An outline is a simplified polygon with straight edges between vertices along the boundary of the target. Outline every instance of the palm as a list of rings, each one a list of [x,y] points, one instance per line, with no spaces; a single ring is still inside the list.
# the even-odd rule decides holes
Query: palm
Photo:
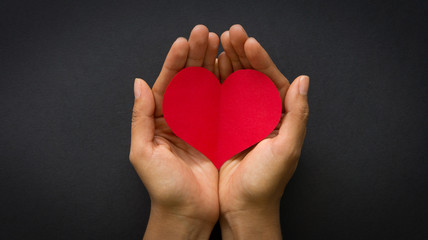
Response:
[[[198,26],[193,29],[188,42],[184,37],[176,40],[168,54],[161,72],[152,89],[145,84],[143,97],[144,107],[140,109],[141,113],[134,112],[140,123],[133,123],[130,158],[149,192],[152,200],[152,204],[167,208],[180,215],[187,215],[188,217],[216,221],[221,207],[221,212],[239,210],[243,203],[262,201],[274,197],[278,200],[283,188],[294,171],[304,135],[295,132],[293,125],[286,127],[282,126],[274,130],[271,135],[252,148],[242,152],[223,164],[219,173],[213,164],[205,156],[176,136],[167,125],[162,115],[162,102],[165,91],[172,78],[183,68],[193,66],[203,67],[214,73],[222,82],[234,71],[245,68],[251,68],[264,73],[272,80],[278,89],[281,99],[286,99],[284,109],[288,117],[283,117],[284,121],[292,121],[293,109],[287,102],[293,102],[294,94],[288,94],[287,90],[289,86],[288,80],[281,74],[265,51],[255,39],[248,38],[242,27],[234,26],[222,35],[222,44],[225,51],[216,58],[219,42],[218,37],[203,26]]]
[[[271,139],[264,139],[251,150],[244,151],[234,157],[224,164],[220,171],[219,192],[219,197],[222,204],[222,211],[226,212],[239,209],[241,203],[247,202],[255,196],[266,196],[265,191],[268,192],[266,187],[270,183],[269,179],[265,179],[267,168],[266,162],[262,162],[262,159],[269,159],[271,148]]]
[[[285,129],[282,129],[282,135],[278,136],[281,131],[279,124],[275,130],[265,139],[260,142],[255,146],[238,154],[224,164],[220,170],[219,185],[219,198],[222,213],[233,211],[238,211],[248,207],[248,203],[253,203],[256,205],[261,202],[266,202],[273,199],[280,199],[282,191],[295,169],[297,162],[293,161],[296,157],[289,154],[294,146],[285,144],[287,140]],[[285,98],[289,84],[287,80],[278,70],[268,55],[255,39],[250,39],[245,32],[240,26],[234,26],[222,35],[221,40],[225,53],[219,56],[219,64],[221,80],[223,80],[234,71],[247,68],[258,70],[264,73],[274,82],[278,89],[282,99],[286,99]],[[284,113],[281,120],[284,121]]]
[[[218,214],[218,190],[217,186],[218,176],[218,172],[214,165],[205,156],[176,136],[167,125],[163,117],[159,117],[155,119],[155,144],[152,161],[157,165],[152,167],[153,174],[164,177],[149,190],[156,198],[166,202],[170,205],[174,204],[176,208],[181,208],[187,206],[200,206],[204,212],[198,212],[196,217],[211,218],[216,219]]]
[[[207,27],[198,25],[194,28],[188,41],[183,38],[177,39],[172,46],[165,60],[162,70],[151,91],[146,84],[144,94],[141,94],[145,105],[141,113],[134,112],[133,117],[138,114],[143,115],[139,117],[141,124],[134,123],[131,144],[131,154],[130,158],[150,194],[152,204],[160,208],[168,208],[168,212],[193,218],[214,222],[218,219],[219,210],[218,197],[218,172],[214,165],[205,156],[176,136],[167,125],[162,113],[162,102],[165,91],[172,78],[184,67],[197,66],[203,67],[215,73],[216,58],[219,42],[218,36],[213,33],[209,33]]]
[[[164,229],[159,229],[159,222],[179,223],[181,230],[190,229],[189,233],[207,237],[206,233],[211,230],[221,213],[222,232],[224,227],[225,236],[231,236],[233,229],[231,222],[240,223],[239,219],[251,220],[255,216],[256,222],[277,226],[275,216],[282,191],[295,169],[304,137],[308,109],[306,96],[309,78],[303,78],[303,89],[295,80],[291,86],[288,81],[278,70],[266,52],[256,40],[248,37],[242,27],[236,25],[222,35],[221,40],[225,51],[216,58],[219,42],[217,35],[210,33],[205,26],[198,25],[193,29],[189,39],[180,38],[175,41],[167,56],[161,72],[152,89],[142,79],[136,79],[134,86],[135,99],[132,126],[130,159],[150,194],[152,206],[148,228],[149,238],[163,238]],[[277,87],[281,98],[285,100],[282,121],[270,135],[255,146],[240,153],[224,163],[219,172],[208,158],[175,135],[167,125],[163,116],[162,107],[163,96],[170,81],[181,69],[193,66],[203,67],[214,73],[222,82],[234,71],[247,68],[258,70],[268,76]],[[171,231],[165,236],[171,236],[181,231]],[[266,209],[271,210],[269,215],[264,214]],[[276,237],[280,236],[280,232],[274,232]],[[267,216],[259,219],[260,214]],[[265,222],[266,218],[274,221]],[[240,228],[239,223],[233,226]],[[243,229],[249,228],[247,224]],[[242,215],[237,218],[232,216]]]

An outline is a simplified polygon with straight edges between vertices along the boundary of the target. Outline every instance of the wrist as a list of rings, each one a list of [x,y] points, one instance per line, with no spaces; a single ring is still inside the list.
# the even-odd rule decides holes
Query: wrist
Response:
[[[157,207],[152,206],[150,213],[150,217],[145,234],[144,239],[208,239],[215,224],[216,223],[209,222],[202,219],[192,218],[194,217],[179,214],[173,211]]]
[[[222,214],[220,218],[220,223],[223,239],[282,239],[281,232],[280,223],[279,204],[278,206],[258,207],[250,208],[243,210],[230,211]]]

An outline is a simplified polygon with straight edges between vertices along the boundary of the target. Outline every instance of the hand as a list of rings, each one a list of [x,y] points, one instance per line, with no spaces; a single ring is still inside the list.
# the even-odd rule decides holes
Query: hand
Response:
[[[269,77],[275,84],[284,102],[283,116],[277,128],[265,139],[260,142],[254,147],[238,154],[224,163],[220,170],[219,186],[220,218],[223,239],[281,239],[281,233],[279,219],[279,210],[280,200],[286,185],[296,169],[305,135],[308,114],[307,93],[310,79],[306,76],[299,77],[290,85],[288,81],[279,71],[266,52],[254,38],[249,38],[243,28],[239,25],[235,25],[221,35],[221,42],[225,52],[219,55],[219,63],[220,79],[224,80],[233,71],[250,68],[260,71]]]
[[[134,86],[135,99],[132,120],[130,160],[148,191],[151,199],[151,210],[149,222],[145,234],[145,239],[178,239],[182,238],[191,239],[208,239],[211,231],[218,219],[219,214],[218,193],[218,171],[209,159],[179,138],[175,136],[164,120],[162,112],[162,99],[167,86],[176,73],[185,67],[194,66],[204,67],[218,76],[216,64],[216,58],[219,42],[218,36],[213,33],[209,33],[207,27],[198,24],[192,31],[188,41],[184,38],[178,38],[172,46],[166,58],[162,69],[152,89],[141,79],[136,79]]]

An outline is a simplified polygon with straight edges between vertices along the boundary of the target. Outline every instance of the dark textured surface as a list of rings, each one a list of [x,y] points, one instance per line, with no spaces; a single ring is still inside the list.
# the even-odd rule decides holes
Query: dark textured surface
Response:
[[[0,6],[1,45],[0,128],[1,239],[139,239],[143,236],[149,213],[150,198],[128,160],[133,79],[138,76],[153,84],[171,43],[179,36],[187,36],[194,25],[202,22],[211,30],[219,34],[235,23],[241,23],[268,51],[282,72],[291,80],[300,74],[311,76],[310,99],[311,111],[306,141],[299,166],[286,191],[281,207],[282,230],[285,239],[428,239],[427,202],[428,174],[427,73],[427,1],[254,1],[240,2],[218,1],[214,2],[146,1],[1,1]],[[216,226],[212,239],[218,239],[220,230]]]

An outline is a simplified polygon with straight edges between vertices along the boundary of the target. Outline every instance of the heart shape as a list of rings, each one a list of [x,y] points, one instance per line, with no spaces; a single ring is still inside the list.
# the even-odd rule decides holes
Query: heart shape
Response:
[[[264,74],[255,70],[238,70],[233,73],[221,84],[214,74],[202,67],[189,67],[180,71],[170,82],[165,92],[163,100],[163,114],[166,122],[173,132],[179,137],[202,153],[212,161],[218,170],[224,162],[240,152],[264,139],[272,132],[280,120],[282,108],[279,92],[271,80]]]

